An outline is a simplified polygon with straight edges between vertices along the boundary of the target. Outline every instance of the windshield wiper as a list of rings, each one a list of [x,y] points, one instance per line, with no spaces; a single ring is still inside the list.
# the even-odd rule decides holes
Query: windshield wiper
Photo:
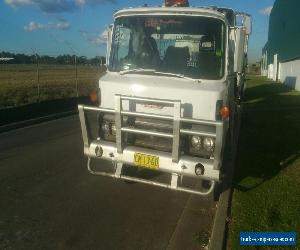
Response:
[[[131,69],[120,71],[119,73],[122,75],[130,73],[154,73],[156,72],[155,69],[150,69],[138,68],[134,68],[136,69]]]
[[[122,75],[132,73],[150,73],[160,75],[175,77],[180,78],[186,79],[192,81],[196,81],[200,83],[201,81],[199,79],[195,79],[190,77],[188,77],[182,74],[179,74],[167,72],[163,72],[157,71],[154,69],[134,68],[136,69],[131,69],[120,71],[121,76]]]
[[[156,74],[164,75],[174,77],[186,79],[188,80],[202,82],[198,79],[196,79],[189,77],[188,77],[182,74],[179,74],[167,72],[163,72],[155,71]]]

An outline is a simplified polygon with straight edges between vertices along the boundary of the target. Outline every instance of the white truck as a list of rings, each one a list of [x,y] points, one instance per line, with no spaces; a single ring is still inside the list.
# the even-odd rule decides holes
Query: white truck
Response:
[[[244,91],[244,74],[247,61],[248,38],[251,32],[251,18],[248,14],[236,12],[231,9],[214,7],[190,7],[187,0],[167,0],[163,6],[130,8],[118,11],[114,15],[114,24],[109,27],[107,47],[107,72],[99,81],[99,88],[90,97],[94,105],[86,106],[82,105],[78,106],[84,145],[84,153],[88,158],[88,170],[93,174],[153,185],[200,195],[209,195],[215,188],[216,184],[221,183],[224,170],[222,164],[224,148],[234,131],[235,111]],[[145,169],[167,173],[170,177],[167,183],[156,181],[137,175],[128,175],[124,169],[124,165],[137,169]],[[191,177],[197,180],[206,180],[209,184],[205,190],[192,187],[183,186],[181,181],[186,177]],[[106,160],[113,163],[108,171],[104,171],[104,164],[96,159]],[[91,123],[87,117],[93,113],[97,113],[97,120]],[[97,134],[91,132],[92,127],[96,128]]]

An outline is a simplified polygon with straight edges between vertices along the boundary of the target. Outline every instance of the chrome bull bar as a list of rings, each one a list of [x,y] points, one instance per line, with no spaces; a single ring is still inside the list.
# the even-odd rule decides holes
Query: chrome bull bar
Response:
[[[172,139],[172,163],[178,163],[180,159],[180,135],[195,135],[212,137],[216,139],[213,164],[213,170],[219,171],[221,163],[224,133],[224,123],[220,121],[213,121],[185,118],[181,117],[181,101],[177,100],[166,100],[119,95],[115,95],[115,109],[79,105],[78,107],[84,145],[85,149],[85,153],[88,157],[88,168],[89,172],[95,175],[99,175],[106,176],[158,186],[199,195],[207,195],[213,191],[215,184],[215,180],[211,180],[210,188],[207,191],[203,192],[187,188],[179,187],[177,186],[179,174],[173,172],[170,185],[129,176],[122,175],[122,162],[115,161],[115,173],[111,174],[105,172],[93,171],[91,167],[91,154],[86,153],[91,145],[92,141],[90,134],[87,128],[85,111],[94,111],[100,113],[109,113],[115,115],[116,137],[116,148],[117,154],[122,155],[124,149],[123,132],[144,135],[150,135],[160,137],[168,138]],[[173,133],[166,133],[146,130],[123,126],[122,125],[123,116],[127,116],[149,118],[172,121],[173,123]],[[122,102],[125,100],[136,103],[151,103],[167,105],[173,107],[173,116],[139,112],[128,110],[123,110]],[[182,129],[181,126],[182,123],[204,125],[215,127],[214,133],[205,131],[201,131],[193,129]]]

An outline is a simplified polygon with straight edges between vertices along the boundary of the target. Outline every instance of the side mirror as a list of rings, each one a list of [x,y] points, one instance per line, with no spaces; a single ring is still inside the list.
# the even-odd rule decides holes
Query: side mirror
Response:
[[[113,24],[111,24],[107,29],[107,46],[106,61],[106,65],[109,65],[109,61],[111,49],[112,36],[113,30]]]
[[[239,27],[235,29],[235,42],[234,61],[234,72],[242,72],[244,67],[245,61],[245,57],[246,41],[247,31],[245,27]]]
[[[245,15],[244,18],[244,26],[246,29],[246,34],[249,35],[252,33],[252,19],[250,15]]]
[[[252,20],[251,15],[250,15],[246,13],[239,12],[237,13],[236,14],[237,26],[242,27],[244,27],[246,30],[246,34],[249,35],[252,33]]]

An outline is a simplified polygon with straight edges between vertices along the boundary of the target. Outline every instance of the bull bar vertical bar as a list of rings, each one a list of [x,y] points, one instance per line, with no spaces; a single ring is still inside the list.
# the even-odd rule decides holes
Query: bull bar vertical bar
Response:
[[[173,126],[173,137],[172,154],[172,160],[177,163],[179,161],[180,147],[180,126],[181,108],[181,102],[179,101],[175,101],[174,104],[173,109],[174,107],[173,113],[174,111]]]
[[[82,133],[82,136],[84,144],[85,147],[89,147],[90,143],[90,138],[86,123],[86,120],[84,110],[84,106],[82,105],[78,105],[78,109],[80,121]]]
[[[120,95],[115,95],[115,116],[116,134],[116,139],[117,151],[118,153],[122,153],[123,151],[123,146],[122,129],[122,117],[121,113],[122,107],[122,100]]]

